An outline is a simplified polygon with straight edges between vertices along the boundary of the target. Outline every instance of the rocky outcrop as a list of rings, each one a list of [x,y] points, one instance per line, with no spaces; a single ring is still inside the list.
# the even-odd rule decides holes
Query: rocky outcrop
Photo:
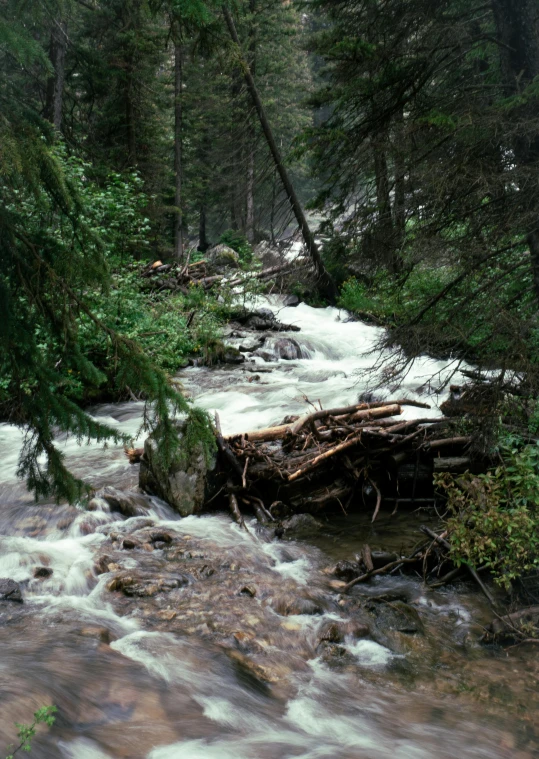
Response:
[[[141,462],[139,477],[139,486],[144,491],[158,496],[168,503],[182,516],[187,516],[201,512],[205,500],[210,498],[216,488],[217,458],[214,454],[208,463],[201,444],[196,444],[190,451],[185,444],[186,421],[181,419],[177,422],[180,439],[180,446],[174,461],[166,470],[158,454],[157,444],[154,433],[145,440],[144,453]]]

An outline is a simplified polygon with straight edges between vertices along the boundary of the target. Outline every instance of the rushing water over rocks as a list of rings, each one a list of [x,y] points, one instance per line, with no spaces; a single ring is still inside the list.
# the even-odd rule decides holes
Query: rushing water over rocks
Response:
[[[285,759],[412,759],[456,757],[530,759],[539,752],[533,717],[538,705],[536,661],[523,648],[507,654],[480,647],[481,626],[491,617],[483,602],[470,587],[433,592],[411,577],[380,577],[342,597],[331,570],[338,560],[352,558],[365,541],[374,549],[408,551],[417,540],[417,526],[429,516],[382,513],[373,526],[359,503],[354,514],[292,531],[280,541],[253,522],[246,533],[221,514],[180,519],[164,502],[132,492],[124,503],[109,490],[92,500],[92,511],[46,503],[34,504],[14,475],[22,434],[8,425],[0,425],[0,577],[16,582],[23,600],[0,600],[0,703],[0,751],[15,738],[14,721],[25,722],[39,706],[55,702],[59,709],[56,727],[36,738],[31,756],[82,759]],[[232,326],[232,341],[245,350],[247,361],[238,367],[188,369],[180,376],[188,392],[206,409],[219,411],[225,434],[264,427],[305,409],[305,397],[329,407],[355,401],[364,389],[356,373],[374,363],[365,353],[380,337],[380,330],[350,321],[335,309],[284,308],[275,300],[269,303],[284,323],[300,325],[301,331],[277,336],[296,340],[302,357],[267,360],[257,353],[261,337],[271,359],[276,335],[254,336]],[[62,443],[71,468],[95,486],[135,491],[139,467],[129,465],[121,448],[79,447],[71,439]],[[137,437],[142,415],[141,403],[100,406],[92,413]],[[426,358],[415,367],[398,394],[430,399],[435,414],[437,396],[428,393],[424,383],[443,365]]]

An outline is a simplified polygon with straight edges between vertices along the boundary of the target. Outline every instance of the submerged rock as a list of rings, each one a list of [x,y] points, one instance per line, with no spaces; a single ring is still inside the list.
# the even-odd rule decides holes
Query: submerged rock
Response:
[[[198,513],[202,510],[203,505],[213,492],[217,469],[217,457],[215,453],[207,463],[201,443],[197,444],[189,451],[185,443],[186,421],[181,419],[177,424],[180,440],[180,447],[173,462],[166,470],[158,454],[157,443],[153,433],[145,441],[143,457],[141,463],[139,477],[139,486],[144,491],[158,496],[167,502],[183,517]]]
[[[288,538],[307,538],[315,534],[319,534],[325,525],[310,514],[296,514],[282,523],[283,535]]]
[[[377,600],[366,603],[366,608],[375,618],[378,626],[385,631],[392,631],[409,634],[424,634],[424,626],[417,610],[403,601],[397,600],[390,602],[379,602]]]
[[[95,493],[94,498],[89,502],[88,506],[90,510],[101,510],[96,508],[100,505],[100,501],[105,501],[113,512],[118,512],[127,517],[142,516],[147,516],[149,512],[149,505],[147,499],[138,493],[120,491],[115,488],[110,486],[106,486]]]
[[[9,601],[21,603],[23,602],[23,600],[19,584],[12,579],[0,578],[0,601]]]

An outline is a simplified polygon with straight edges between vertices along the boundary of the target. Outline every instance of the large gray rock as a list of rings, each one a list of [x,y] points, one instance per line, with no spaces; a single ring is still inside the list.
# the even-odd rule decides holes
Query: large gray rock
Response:
[[[156,439],[153,434],[146,439],[139,474],[139,486],[144,491],[158,496],[168,503],[183,517],[201,512],[205,502],[213,493],[217,469],[217,457],[214,453],[207,465],[201,443],[196,445],[190,452],[181,443],[176,459],[166,471],[158,455]],[[186,421],[182,420],[177,422],[181,442],[185,439]]]
[[[205,258],[210,266],[221,268],[239,268],[240,263],[239,254],[227,245],[223,244],[218,244],[207,251]]]
[[[255,246],[253,250],[253,256],[261,262],[263,270],[265,269],[281,265],[285,262],[285,260],[279,248],[273,246],[267,241],[262,241]]]
[[[296,360],[302,358],[304,355],[298,342],[292,338],[267,338],[263,347],[254,352],[254,355],[261,357],[266,361],[275,361],[280,359],[287,360]]]

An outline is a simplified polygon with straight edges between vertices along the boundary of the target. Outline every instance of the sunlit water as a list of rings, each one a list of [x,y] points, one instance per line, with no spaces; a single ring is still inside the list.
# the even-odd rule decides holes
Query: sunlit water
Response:
[[[366,540],[375,548],[408,549],[417,539],[417,525],[426,517],[382,514],[374,526],[360,509],[348,519],[333,519],[311,543],[276,541],[252,527],[247,534],[222,515],[178,519],[163,502],[147,498],[148,518],[125,519],[104,504],[93,513],[45,503],[35,506],[15,475],[23,433],[8,425],[0,425],[0,576],[22,583],[24,604],[0,602],[0,757],[15,734],[13,722],[29,721],[34,710],[51,702],[60,708],[54,730],[37,736],[31,756],[100,759],[123,757],[155,759],[417,759],[459,757],[528,759],[538,754],[533,715],[538,701],[533,687],[537,664],[524,650],[509,657],[480,648],[478,624],[489,619],[483,603],[471,590],[428,592],[417,578],[380,578],[344,600],[330,587],[326,568],[340,558],[351,558]],[[331,407],[352,403],[374,383],[362,373],[373,365],[377,356],[372,354],[382,330],[346,320],[348,315],[335,309],[281,308],[277,298],[263,304],[277,312],[281,322],[298,325],[302,331],[289,335],[300,343],[303,359],[275,362],[255,380],[256,368],[268,368],[267,362],[254,357],[254,365],[213,369],[191,368],[180,375],[187,391],[205,409],[219,412],[225,434],[281,423],[285,415],[305,411],[309,402]],[[168,530],[193,556],[228,567],[221,580],[194,581],[161,599],[159,594],[149,601],[118,600],[106,587],[114,573],[96,574],[95,559],[110,543],[110,534],[139,532],[146,524]],[[428,635],[398,648],[394,640],[346,637],[341,646],[342,662],[326,657],[318,642],[325,625],[353,620],[369,597],[397,591],[424,617]],[[121,447],[78,446],[70,439],[59,442],[73,471],[97,486],[136,489],[137,467],[129,466]],[[436,415],[441,397],[436,392],[448,376],[444,363],[425,358],[417,362],[399,388],[387,384],[376,396],[417,398],[433,406],[419,415]],[[253,638],[253,660],[271,673],[266,682],[247,674],[230,653],[224,631],[237,614],[238,631]],[[101,405],[91,413],[135,438],[141,435],[142,403]],[[161,552],[125,551],[114,555],[120,571],[170,572]],[[275,599],[280,592],[284,598],[315,598],[319,613],[278,613],[262,599]],[[257,598],[238,601],[237,586],[258,584]],[[406,416],[417,416],[417,409],[407,408]]]

